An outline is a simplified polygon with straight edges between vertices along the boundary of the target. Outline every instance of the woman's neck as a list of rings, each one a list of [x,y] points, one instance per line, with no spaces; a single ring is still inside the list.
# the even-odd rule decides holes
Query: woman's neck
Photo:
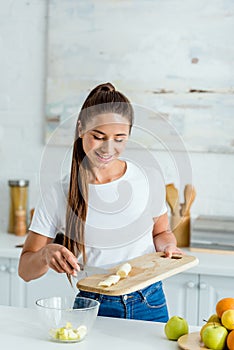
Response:
[[[127,166],[126,162],[118,159],[109,164],[105,167],[101,168],[97,168],[97,167],[91,169],[91,171],[89,183],[94,184],[103,184],[111,182],[118,179],[124,175],[126,171]]]

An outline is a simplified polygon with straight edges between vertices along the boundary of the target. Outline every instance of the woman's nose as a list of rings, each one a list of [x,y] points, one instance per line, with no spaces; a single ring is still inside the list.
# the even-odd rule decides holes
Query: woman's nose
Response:
[[[111,154],[113,153],[114,149],[114,145],[113,140],[106,140],[108,141],[104,141],[102,144],[101,149],[102,153]]]

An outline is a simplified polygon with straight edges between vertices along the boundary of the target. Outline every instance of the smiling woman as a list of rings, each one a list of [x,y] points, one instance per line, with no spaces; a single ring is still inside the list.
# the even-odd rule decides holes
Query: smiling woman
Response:
[[[126,142],[128,138],[130,130],[130,125],[128,121],[125,117],[118,114],[110,113],[99,115],[86,126],[84,131],[80,122],[79,125],[79,137],[82,138],[84,151],[92,167],[92,174],[95,174],[94,183],[101,183],[105,182],[105,178],[106,172],[101,171],[109,167],[110,173],[113,173],[114,178],[109,178],[107,182],[111,181],[122,175],[125,168],[123,165],[124,162],[118,160],[118,157],[121,155],[125,148]],[[102,178],[98,179],[98,174]]]
[[[125,162],[118,159],[119,155],[124,151],[124,145],[118,148],[114,146],[116,143],[116,135],[121,134],[129,135],[132,125],[134,112],[129,100],[121,93],[115,90],[112,84],[102,84],[93,89],[85,100],[78,118],[75,137],[72,160],[71,172],[66,221],[66,233],[65,246],[75,254],[82,253],[84,261],[86,263],[86,258],[84,240],[84,224],[86,220],[88,199],[88,183],[104,183],[112,181],[123,175],[126,168]],[[97,136],[102,134],[102,138],[97,140]],[[77,179],[80,183],[77,189]]]
[[[173,253],[182,253],[176,246],[176,240],[169,227],[165,199],[165,185],[158,171],[152,167],[146,168],[129,159],[120,158],[124,150],[132,128],[134,113],[133,108],[129,100],[111,84],[100,84],[90,92],[82,107],[77,120],[73,149],[70,179],[66,178],[60,183],[56,183],[51,189],[49,193],[42,193],[42,198],[35,210],[28,237],[24,246],[19,265],[19,275],[27,281],[37,278],[44,274],[51,268],[60,273],[66,273],[69,279],[79,271],[79,261],[98,267],[104,267],[116,265],[145,254],[157,251],[163,251],[167,257],[171,257]],[[105,316],[140,319],[165,322],[168,318],[167,307],[161,281],[141,290],[125,296],[108,297],[80,291],[79,296],[94,298],[100,301],[99,315]],[[64,232],[63,244],[57,244],[53,242],[58,231]]]

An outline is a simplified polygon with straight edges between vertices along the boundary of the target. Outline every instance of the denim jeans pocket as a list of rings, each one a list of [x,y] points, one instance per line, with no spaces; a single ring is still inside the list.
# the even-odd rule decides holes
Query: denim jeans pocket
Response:
[[[147,297],[144,297],[144,301],[147,307],[148,306],[150,308],[158,309],[162,308],[166,306],[166,301],[163,302],[163,304],[161,299],[159,304],[158,302],[158,298],[154,298],[153,295],[151,295]]]
[[[150,308],[161,309],[159,308],[164,308],[166,305],[166,301],[161,281],[149,287],[151,288],[149,288],[146,292],[142,291],[142,293],[144,300],[145,304]]]

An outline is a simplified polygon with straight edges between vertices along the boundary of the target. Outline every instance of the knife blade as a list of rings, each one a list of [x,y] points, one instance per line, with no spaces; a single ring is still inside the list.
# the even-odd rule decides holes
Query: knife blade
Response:
[[[108,269],[92,266],[85,265],[81,263],[78,263],[79,267],[80,267],[80,271],[84,272],[88,274],[107,274],[111,272]]]

